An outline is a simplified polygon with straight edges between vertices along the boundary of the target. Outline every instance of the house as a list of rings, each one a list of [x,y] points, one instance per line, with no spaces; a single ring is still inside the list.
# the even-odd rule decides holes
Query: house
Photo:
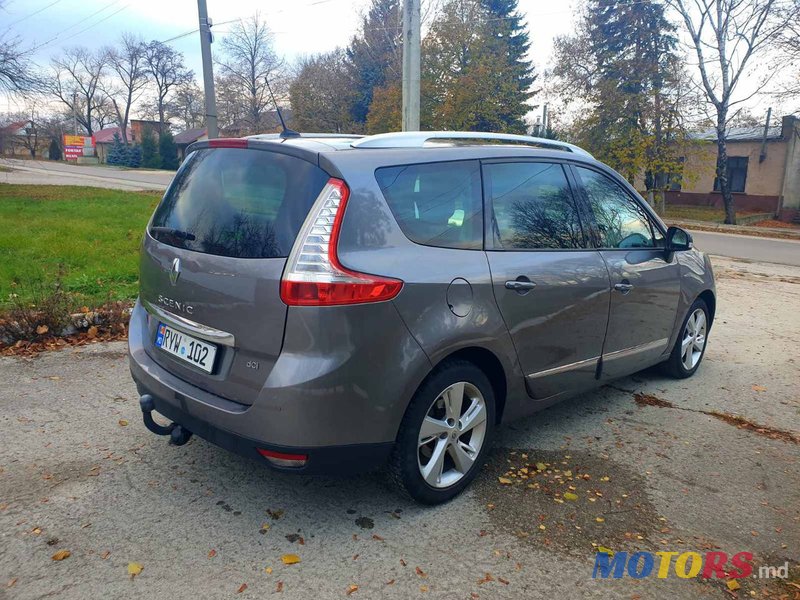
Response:
[[[0,154],[10,156],[22,156],[29,157],[34,156],[46,158],[50,139],[40,133],[32,121],[28,119],[11,122],[0,127]]]
[[[784,116],[780,126],[758,127],[731,127],[727,134],[728,176],[737,210],[757,210],[772,213],[782,220],[789,221],[800,218],[800,119],[794,116]],[[716,134],[714,129],[696,133],[692,136],[696,142],[684,158],[684,177],[682,183],[676,183],[665,195],[667,204],[714,206],[722,206],[723,202],[716,176],[716,161],[717,155]]]
[[[106,163],[108,154],[114,141],[115,134],[119,135],[122,140],[121,129],[116,126],[102,129],[94,133],[97,157],[101,163]],[[133,142],[134,138],[133,130],[129,127],[127,130],[127,134],[129,142]]]
[[[181,162],[185,159],[187,146],[197,141],[202,141],[208,139],[206,128],[196,128],[194,129],[189,129],[174,136],[174,140],[176,144],[177,148],[179,162]]]

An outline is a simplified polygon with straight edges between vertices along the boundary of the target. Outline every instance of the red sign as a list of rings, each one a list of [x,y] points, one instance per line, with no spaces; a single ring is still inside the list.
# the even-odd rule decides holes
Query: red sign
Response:
[[[64,155],[66,160],[77,160],[77,158],[86,156],[90,157],[95,156],[95,140],[93,136],[64,135]]]

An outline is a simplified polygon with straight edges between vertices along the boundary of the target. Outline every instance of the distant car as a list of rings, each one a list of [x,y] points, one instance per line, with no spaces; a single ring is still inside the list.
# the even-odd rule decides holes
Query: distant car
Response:
[[[678,379],[692,376],[702,360],[716,305],[714,279],[708,257],[694,249],[688,232],[665,225],[624,179],[577,147],[561,142],[511,135],[416,131],[372,136],[264,136],[196,142],[147,226],[141,253],[141,291],[130,322],[130,363],[147,427],[181,445],[194,433],[216,444],[294,473],[325,473],[366,470],[387,464],[395,482],[417,501],[433,504],[453,498],[474,479],[498,424],[530,414],[571,395],[656,364]],[[174,423],[159,426],[150,414],[155,410]]]

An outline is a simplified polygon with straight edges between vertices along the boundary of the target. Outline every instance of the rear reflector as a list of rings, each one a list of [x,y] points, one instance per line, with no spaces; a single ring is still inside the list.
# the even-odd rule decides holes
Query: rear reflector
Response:
[[[308,456],[304,454],[293,454],[277,452],[259,448],[258,452],[276,466],[293,467],[303,467],[307,461]]]
[[[349,189],[343,180],[331,178],[319,195],[298,237],[288,261],[281,283],[281,299],[288,305],[314,306],[355,304],[390,300],[399,293],[403,285],[401,280],[357,272],[346,268],[340,263],[337,253],[338,240],[349,194]]]
[[[247,148],[248,144],[248,140],[244,138],[218,138],[209,140],[209,147],[216,148]]]

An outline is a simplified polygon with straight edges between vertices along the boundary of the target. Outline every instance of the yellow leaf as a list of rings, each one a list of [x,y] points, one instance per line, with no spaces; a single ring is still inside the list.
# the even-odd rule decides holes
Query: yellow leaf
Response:
[[[546,526],[542,524],[540,524],[539,527],[540,530],[545,530],[546,528]]]
[[[267,574],[271,574],[273,571],[272,567],[267,567],[266,566],[265,571]]]
[[[290,565],[295,564],[301,562],[301,560],[299,556],[295,554],[286,554],[281,557],[282,562],[286,565]]]
[[[759,392],[763,392],[767,390],[768,389],[764,386],[758,385],[753,385],[752,388],[753,391]]]
[[[36,332],[38,335],[42,335],[48,332],[50,328],[46,325],[41,325],[36,327]]]
[[[606,482],[610,481],[610,477],[606,476],[604,476],[600,478],[600,481]]]
[[[68,550],[63,549],[58,551],[50,558],[55,561],[60,561],[65,559],[71,556],[71,552]]]
[[[734,591],[740,589],[740,584],[735,579],[731,579],[726,582],[726,584],[727,588],[732,591]]]
[[[546,469],[546,465],[545,464],[541,462],[537,462],[535,466],[538,471],[543,471]]]
[[[118,423],[119,423],[120,426],[126,426],[130,423],[125,419],[120,419]]]
[[[498,477],[498,480],[501,484],[506,485],[511,485],[512,483],[513,482],[509,479],[504,477]]]
[[[139,563],[132,562],[128,564],[127,569],[128,574],[131,578],[131,579],[138,575],[142,572],[144,567]]]
[[[612,557],[613,557],[614,553],[612,550],[603,546],[597,546],[597,549],[596,547],[597,552],[605,553]]]
[[[569,500],[574,501],[578,500],[578,496],[575,494],[571,492],[566,492],[562,495],[565,500]]]
[[[570,470],[566,470],[563,472],[564,476],[568,477],[572,477],[572,471]]]
[[[598,523],[602,523],[606,520],[602,517],[597,517],[596,520]]]

